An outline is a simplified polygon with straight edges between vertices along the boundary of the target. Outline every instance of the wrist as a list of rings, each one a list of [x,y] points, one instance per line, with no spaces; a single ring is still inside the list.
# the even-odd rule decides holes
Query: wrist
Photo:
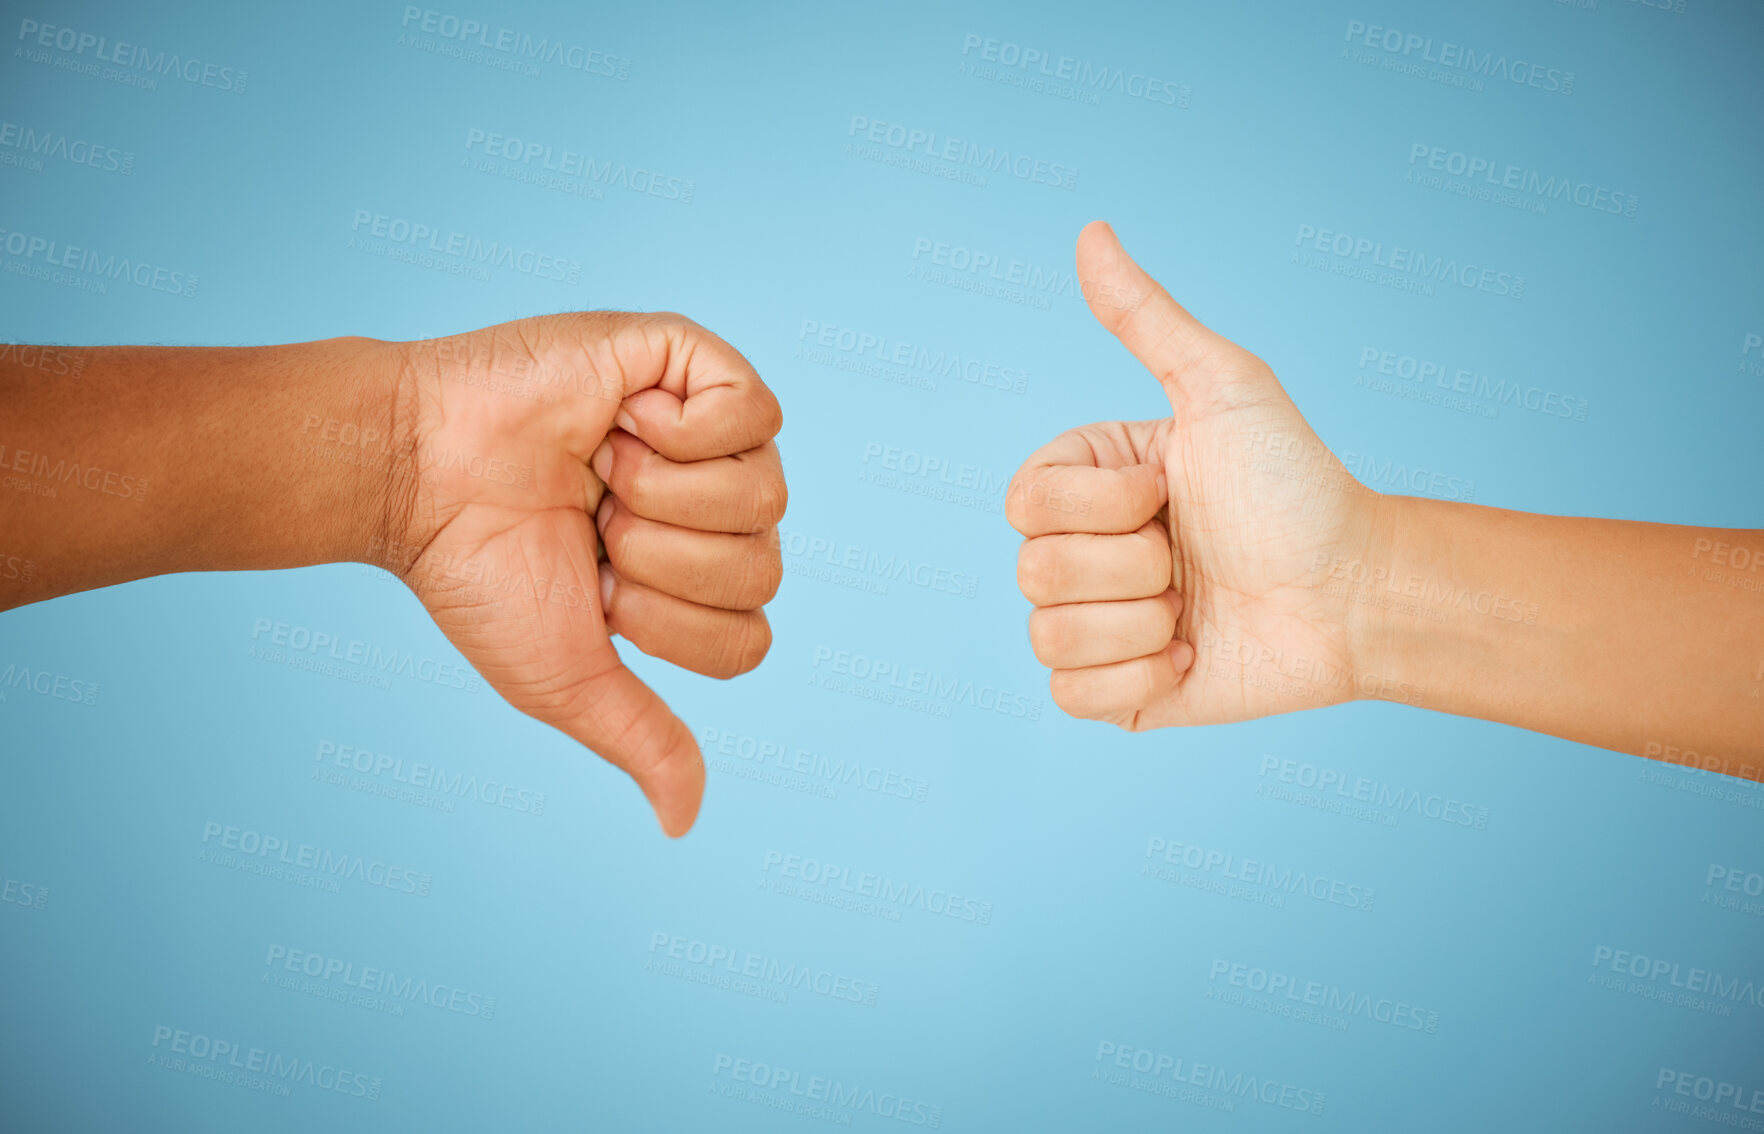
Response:
[[[359,504],[351,530],[357,545],[354,559],[376,565],[403,577],[431,538],[416,523],[422,477],[419,462],[419,410],[424,382],[425,340],[391,341],[360,339],[361,363],[355,374],[357,417],[363,424],[364,452],[372,458],[361,462],[355,490]]]
[[[1516,593],[1500,569],[1503,534],[1487,520],[1488,508],[1418,497],[1381,496],[1377,506],[1376,535],[1368,550],[1371,573],[1377,576],[1377,599],[1369,604],[1355,637],[1356,662],[1376,678],[1371,696],[1456,713],[1489,717],[1514,664],[1512,633],[1537,622],[1537,606]]]
[[[1414,510],[1415,498],[1377,493],[1370,503],[1365,542],[1351,587],[1353,600],[1348,605],[1348,635],[1353,659],[1355,698],[1421,705],[1429,704],[1427,650],[1438,626],[1427,617],[1426,561],[1429,555]]]
[[[166,393],[187,430],[204,435],[206,461],[166,468],[157,479],[165,487],[153,504],[168,510],[158,534],[175,549],[152,557],[157,570],[176,569],[159,564],[189,560],[210,569],[276,569],[368,559],[386,506],[396,402],[392,344],[362,337],[341,337],[300,343],[241,348],[194,348],[165,355]]]
[[[408,411],[414,385],[409,344],[362,337],[344,337],[269,349],[289,352],[275,361],[305,374],[305,396],[298,407],[292,458],[286,465],[297,477],[284,490],[300,502],[301,521],[285,534],[301,545],[285,557],[305,563],[362,562],[390,568],[406,535],[414,459],[408,439],[414,415]]]

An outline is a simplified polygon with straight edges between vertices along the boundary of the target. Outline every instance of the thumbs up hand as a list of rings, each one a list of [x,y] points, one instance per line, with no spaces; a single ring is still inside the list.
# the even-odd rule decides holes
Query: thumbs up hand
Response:
[[[1076,266],[1094,316],[1163,384],[1172,415],[1155,421],[1099,423],[1067,432],[1034,453],[1016,474],[1007,495],[1007,518],[1026,538],[1019,555],[1018,585],[1033,605],[1029,639],[1038,658],[1052,669],[1051,696],[1071,716],[1108,721],[1130,730],[1240,720],[1355,699],[1363,687],[1355,653],[1384,590],[1354,585],[1380,564],[1389,538],[1379,495],[1359,485],[1316,437],[1264,361],[1204,327],[1130,259],[1107,224],[1093,222],[1079,236]]]
[[[684,316],[593,312],[524,319],[445,339],[400,344],[396,443],[385,564],[402,576],[454,644],[512,706],[561,730],[630,774],[645,793],[666,833],[681,836],[696,819],[706,773],[691,731],[620,659],[609,638],[616,633],[644,652],[706,675],[729,678],[757,666],[772,641],[761,606],[774,595],[782,575],[778,531],[787,496],[775,436],[782,422],[778,402],[737,350]]]

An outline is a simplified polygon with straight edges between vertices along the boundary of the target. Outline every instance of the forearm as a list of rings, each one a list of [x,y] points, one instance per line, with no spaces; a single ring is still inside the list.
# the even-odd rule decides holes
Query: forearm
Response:
[[[241,348],[115,346],[76,349],[81,363],[72,376],[0,360],[0,569],[0,609],[151,575],[178,571],[279,568],[367,558],[394,505],[391,473],[402,460],[397,347],[371,339],[345,338],[308,343]]]
[[[1359,634],[1370,670],[1424,686],[1428,705],[1451,713],[1498,721],[1621,751],[1684,762],[1755,780],[1764,780],[1764,570],[1750,571],[1756,555],[1721,550],[1736,547],[1764,553],[1764,533],[1525,513],[1409,497],[1384,497],[1379,503],[1387,599],[1369,611]]]

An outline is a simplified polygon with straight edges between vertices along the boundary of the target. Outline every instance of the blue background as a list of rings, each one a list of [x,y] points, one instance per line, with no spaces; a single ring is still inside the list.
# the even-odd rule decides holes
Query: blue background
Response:
[[[495,697],[395,676],[386,688],[291,668],[255,653],[262,618],[451,662],[458,656],[396,580],[366,566],[150,579],[0,615],[0,661],[98,685],[91,706],[8,688],[0,705],[0,875],[47,899],[0,903],[0,1125],[13,1130],[698,1129],[894,1128],[893,1108],[946,1129],[1275,1130],[1706,1129],[1661,1070],[1764,1090],[1764,1009],[1742,997],[1708,1012],[1669,1001],[1672,980],[1615,976],[1601,947],[1764,982],[1764,921],[1706,884],[1711,864],[1764,872],[1764,792],[1753,786],[1491,724],[1366,703],[1230,726],[1130,735],[1060,715],[1028,647],[1001,487],[1028,452],[1074,424],[1162,415],[1162,393],[1065,288],[1022,301],[940,283],[924,241],[1069,275],[1081,224],[1106,217],[1149,271],[1212,326],[1266,358],[1329,447],[1470,482],[1476,502],[1546,512],[1764,528],[1758,493],[1760,284],[1764,17],[1754,2],[1473,4],[1007,5],[765,8],[501,4],[438,11],[625,59],[622,78],[545,62],[524,71],[441,54],[399,4],[6,6],[0,120],[132,153],[128,173],[1,149],[0,226],[195,275],[194,297],[111,281],[99,294],[0,267],[0,337],[28,342],[272,343],[354,334],[405,340],[537,313],[605,307],[682,310],[743,349],[786,406],[787,566],[766,664],[724,685],[625,652],[703,739],[711,775],[699,827],[669,844],[624,776]],[[1450,256],[1525,278],[1519,299],[1443,284],[1421,295],[1294,263],[1304,225]],[[545,251],[583,265],[575,286],[504,269],[459,276],[352,247],[358,209]],[[426,897],[345,881],[335,894],[203,860],[214,822],[429,874]],[[941,717],[822,687],[818,648],[884,659],[1020,693],[1036,721],[955,704]],[[857,153],[854,115],[1076,167],[1073,190],[992,172],[979,185]],[[1418,183],[1417,143],[1634,195],[1633,218],[1557,200],[1514,208]],[[1476,412],[1363,385],[1365,349],[1422,357],[1585,400],[1584,421],[1465,396]],[[1022,395],[943,377],[930,390],[845,368],[814,351],[806,320],[1027,372]],[[1347,39],[1356,20],[1575,73],[1571,94],[1485,79],[1480,91],[1387,70],[1402,57]],[[579,178],[575,193],[472,167],[474,128],[691,181],[689,202]],[[84,57],[17,38],[29,19],[243,70],[242,92],[159,76],[156,90],[77,70]],[[1174,83],[1188,105],[1000,82],[970,35]],[[439,807],[397,798],[391,772],[328,782],[330,744],[543,793],[541,813],[448,795]],[[390,1012],[266,962],[279,946],[459,989],[477,1013],[397,997]],[[375,1100],[296,1083],[225,1082],[226,1061],[171,1052],[177,1030],[377,1079]],[[1220,894],[1224,868],[1185,870],[1147,852],[1157,838],[1371,890],[1370,909],[1257,886]],[[1261,1010],[1231,964],[1433,1014],[1430,1032],[1346,1010],[1316,1021]],[[1467,803],[1482,828],[1373,805],[1361,818],[1320,807],[1341,797],[1280,783],[1280,762]],[[901,901],[862,911],[820,901],[840,885],[783,878],[788,855],[971,900],[986,924]],[[965,502],[903,490],[880,466],[889,447],[968,467],[987,491]],[[870,551],[974,578],[972,598],[829,566],[807,548]],[[780,768],[761,741],[912,784],[922,800]],[[814,972],[810,985],[711,983],[710,946]],[[814,1076],[869,1100],[792,1116]],[[817,995],[819,973],[862,996]],[[1667,634],[1671,610],[1635,610]]]

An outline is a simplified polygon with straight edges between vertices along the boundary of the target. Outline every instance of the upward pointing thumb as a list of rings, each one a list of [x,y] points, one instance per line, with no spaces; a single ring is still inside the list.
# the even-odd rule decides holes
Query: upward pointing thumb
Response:
[[[1182,399],[1205,393],[1207,384],[1241,349],[1207,328],[1178,303],[1127,254],[1109,224],[1093,220],[1078,237],[1076,260],[1080,287],[1094,316],[1161,382],[1173,408],[1180,408]]]

